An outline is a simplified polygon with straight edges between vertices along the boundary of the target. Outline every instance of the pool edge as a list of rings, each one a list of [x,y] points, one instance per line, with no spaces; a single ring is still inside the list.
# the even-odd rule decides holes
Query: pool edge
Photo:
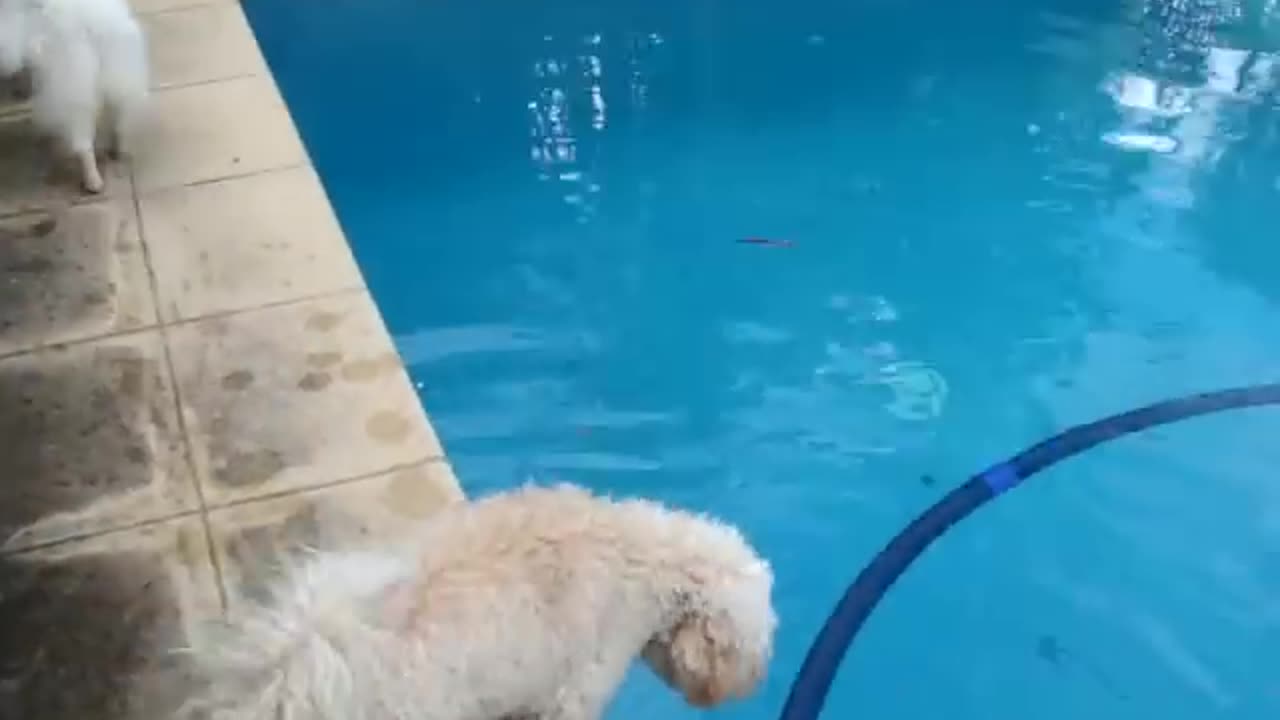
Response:
[[[214,480],[220,459],[215,448],[201,454],[192,423],[187,425],[197,479],[205,486],[202,502],[209,517],[210,539],[224,566],[234,561],[223,547],[241,532],[229,518],[252,504],[287,506],[292,495],[308,513],[328,501],[318,496],[366,491],[370,501],[333,502],[325,525],[360,525],[362,534],[394,533],[462,497],[462,491],[363,276],[242,6],[233,0],[131,0],[149,34],[158,99],[171,94],[175,102],[156,102],[154,145],[135,165],[134,176],[144,246],[171,248],[176,238],[154,238],[148,222],[170,230],[183,219],[202,221],[215,228],[257,195],[276,196],[256,208],[256,223],[231,223],[245,241],[256,230],[280,252],[249,253],[225,242],[227,231],[212,230],[198,249],[198,264],[235,272],[253,266],[271,292],[240,282],[232,289],[213,288],[207,297],[164,286],[186,280],[164,275],[165,263],[153,262],[160,319],[194,327],[186,335],[201,336],[201,324],[221,324],[248,340],[279,339],[249,365],[274,371],[280,384],[264,389],[282,400],[263,406],[287,410],[263,423],[279,426],[278,446],[309,447],[314,459],[300,470],[286,468],[250,491]],[[187,154],[188,162],[161,162],[149,167],[147,159],[171,149],[198,134],[203,142],[224,143],[231,162],[221,164],[205,150]],[[203,339],[189,350],[202,371],[215,364]],[[213,112],[217,104],[240,100],[232,118]],[[280,232],[305,233],[305,243],[281,241]],[[199,392],[209,406],[219,406],[221,392]],[[290,377],[278,377],[280,365],[294,364]],[[192,119],[207,113],[226,125]],[[190,271],[191,256],[171,264]],[[182,343],[170,340],[171,352],[183,354]],[[235,571],[218,567],[232,586]],[[179,369],[176,388],[182,394],[184,380]],[[327,397],[344,390],[347,394],[336,402]],[[314,539],[284,537],[285,544]],[[310,534],[330,535],[329,530],[312,528]]]
[[[197,623],[233,608],[244,583],[259,583],[288,552],[404,534],[445,505],[462,500],[462,491],[358,266],[247,19],[235,0],[130,0],[151,44],[153,104],[125,163],[104,164],[108,187],[103,196],[82,196],[66,173],[54,172],[47,149],[32,142],[29,106],[0,104],[0,268],[29,268],[12,277],[0,335],[0,426],[22,429],[22,452],[0,459],[10,510],[0,514],[0,563],[45,563],[77,568],[87,557],[148,556],[164,581],[147,580],[144,601],[165,604],[149,634],[177,646]],[[80,594],[109,593],[120,578],[94,577]],[[120,672],[108,663],[94,672]],[[10,580],[0,576],[0,599]]]

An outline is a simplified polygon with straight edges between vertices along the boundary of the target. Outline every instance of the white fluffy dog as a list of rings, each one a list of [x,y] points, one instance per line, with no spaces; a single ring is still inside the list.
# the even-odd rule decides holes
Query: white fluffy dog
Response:
[[[104,183],[95,158],[94,143],[100,119],[105,111],[111,118],[110,152],[117,154],[123,150],[123,143],[148,95],[148,68],[144,35],[124,0],[0,0],[0,76],[12,76],[25,69],[31,72],[34,119],[40,127],[56,136],[79,161],[83,186],[91,192],[101,192]]]
[[[771,599],[772,571],[735,529],[710,519],[639,500],[611,501],[563,484],[552,488],[532,487],[441,510],[403,552],[317,554],[278,589],[271,603],[234,614],[229,623],[189,648],[206,686],[188,706],[219,720],[499,720],[507,718],[590,720],[600,717],[634,658],[641,657],[691,704],[705,708],[752,693],[769,663],[776,620]]]

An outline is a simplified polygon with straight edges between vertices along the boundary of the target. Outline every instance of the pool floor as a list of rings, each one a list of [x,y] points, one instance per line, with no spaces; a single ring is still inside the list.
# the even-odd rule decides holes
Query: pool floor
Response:
[[[480,495],[528,480],[567,480],[711,511],[741,525],[777,567],[781,625],[777,658],[765,691],[724,714],[749,720],[775,717],[813,633],[861,565],[909,519],[973,472],[1067,426],[1176,394],[1280,378],[1280,248],[1273,239],[1280,194],[1280,15],[1260,3],[1037,0],[1009,3],[664,0],[467,2],[243,0],[247,12],[432,421],[467,492]],[[892,591],[850,653],[823,717],[994,718],[1264,718],[1280,712],[1280,483],[1279,411],[1227,414],[1133,437],[1053,469],[953,531]],[[637,670],[609,718],[698,715]]]

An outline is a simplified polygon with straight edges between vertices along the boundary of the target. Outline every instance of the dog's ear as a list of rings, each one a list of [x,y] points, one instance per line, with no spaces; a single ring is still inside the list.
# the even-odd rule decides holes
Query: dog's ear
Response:
[[[687,702],[696,707],[709,708],[720,704],[741,692],[735,680],[737,653],[734,648],[733,632],[726,618],[713,614],[694,613],[674,629],[671,640],[670,655],[678,682]]]

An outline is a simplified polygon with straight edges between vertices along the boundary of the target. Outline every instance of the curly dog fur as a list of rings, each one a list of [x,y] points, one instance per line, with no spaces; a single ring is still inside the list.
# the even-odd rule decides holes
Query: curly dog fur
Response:
[[[611,500],[565,485],[548,488],[530,487],[442,510],[406,547],[384,552],[320,553],[296,568],[269,603],[235,614],[225,626],[190,649],[206,687],[187,707],[204,709],[216,720],[488,720],[535,717],[545,720],[593,720],[601,715],[632,661],[639,657],[691,704],[707,708],[750,694],[761,681],[770,658],[776,619],[771,600],[772,572],[737,530],[711,519],[640,500]]]

